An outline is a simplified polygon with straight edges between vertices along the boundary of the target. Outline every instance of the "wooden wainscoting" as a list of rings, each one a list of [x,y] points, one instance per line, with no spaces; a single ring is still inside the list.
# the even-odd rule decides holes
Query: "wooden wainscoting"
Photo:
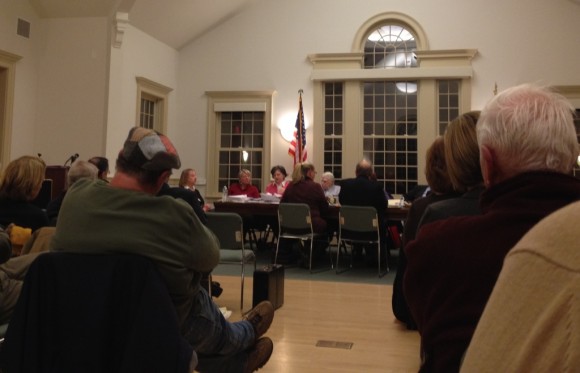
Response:
[[[274,352],[269,362],[260,372],[268,373],[347,372],[417,372],[419,367],[419,351],[420,337],[416,331],[409,331],[394,319],[391,308],[392,285],[382,285],[346,283],[286,279],[284,304],[276,313],[273,324],[267,334],[274,342]],[[215,302],[220,306],[225,306],[233,311],[230,321],[241,320],[241,313],[239,309],[240,285],[240,278],[232,276],[214,276],[214,281],[219,281],[224,289],[223,294]],[[252,303],[252,277],[246,279],[244,311],[250,310]],[[317,343],[324,345],[334,345],[334,347],[317,347]],[[348,350],[348,343],[352,343],[352,347]]]

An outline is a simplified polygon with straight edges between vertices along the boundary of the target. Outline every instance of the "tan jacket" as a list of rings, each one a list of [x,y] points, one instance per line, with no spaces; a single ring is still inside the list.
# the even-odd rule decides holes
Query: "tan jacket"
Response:
[[[461,372],[577,372],[580,367],[580,203],[576,202],[555,212],[540,222],[525,235],[506,257],[503,268],[467,351],[462,367]]]

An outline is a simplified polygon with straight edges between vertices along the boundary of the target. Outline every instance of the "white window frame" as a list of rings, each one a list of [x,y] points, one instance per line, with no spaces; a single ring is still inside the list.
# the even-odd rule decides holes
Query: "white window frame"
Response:
[[[342,159],[343,177],[349,177],[348,170],[354,170],[355,165],[363,158],[361,126],[347,124],[362,123],[363,119],[361,83],[365,81],[382,80],[395,80],[399,81],[416,80],[420,88],[417,99],[420,104],[418,108],[418,177],[420,185],[427,183],[424,174],[426,151],[438,134],[438,126],[437,79],[461,79],[460,98],[460,112],[471,111],[471,80],[473,75],[472,60],[477,53],[477,49],[429,50],[428,39],[422,28],[415,20],[401,13],[387,12],[371,18],[360,27],[353,41],[352,51],[347,53],[335,53],[313,54],[308,56],[312,66],[311,78],[314,82],[313,123],[324,123],[324,103],[323,86],[325,82],[344,82],[343,120],[345,124],[343,130],[343,155]],[[376,69],[365,69],[363,59],[366,36],[380,26],[388,23],[398,24],[414,32],[416,36],[418,67],[408,68]],[[313,127],[314,163],[317,168],[323,167],[324,129],[321,125]]]
[[[136,126],[140,126],[141,106],[141,99],[144,98],[149,99],[153,98],[155,102],[154,113],[154,130],[165,134],[167,133],[168,103],[169,94],[173,89],[144,77],[136,77],[137,93],[136,116]]]
[[[262,158],[265,162],[271,159],[271,135],[272,119],[273,97],[276,91],[207,91],[206,95],[208,99],[207,163],[206,167],[207,179],[206,195],[210,198],[218,198],[222,195],[218,188],[218,180],[219,148],[221,131],[219,125],[219,112],[226,112],[260,111],[264,112],[264,144]],[[265,183],[270,180],[269,167],[263,166],[261,178]],[[260,185],[260,190],[264,190],[265,185]]]

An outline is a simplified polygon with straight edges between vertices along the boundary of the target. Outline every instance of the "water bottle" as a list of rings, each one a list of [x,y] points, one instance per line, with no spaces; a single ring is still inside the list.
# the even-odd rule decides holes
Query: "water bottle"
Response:
[[[222,195],[222,202],[226,202],[227,200],[228,194],[228,190],[227,186],[224,185]]]
[[[399,207],[402,208],[405,206],[405,201],[404,196],[401,195],[399,203]]]

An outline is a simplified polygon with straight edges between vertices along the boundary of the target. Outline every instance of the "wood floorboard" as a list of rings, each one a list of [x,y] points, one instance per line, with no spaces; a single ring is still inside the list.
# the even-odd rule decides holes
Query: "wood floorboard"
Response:
[[[309,372],[417,372],[419,367],[419,347],[420,339],[417,331],[409,331],[393,317],[391,306],[392,285],[384,285],[285,279],[284,305],[276,311],[274,321],[267,335],[274,341],[274,352],[268,364],[258,372],[264,373]],[[239,308],[240,292],[240,278],[236,276],[214,276],[214,281],[219,281],[224,289],[223,294],[215,302],[220,306],[225,306],[233,311],[230,321],[241,320],[241,312]],[[351,349],[320,347],[315,346],[319,340],[354,343]],[[252,278],[246,278],[244,306],[245,312],[251,308],[252,298]]]

